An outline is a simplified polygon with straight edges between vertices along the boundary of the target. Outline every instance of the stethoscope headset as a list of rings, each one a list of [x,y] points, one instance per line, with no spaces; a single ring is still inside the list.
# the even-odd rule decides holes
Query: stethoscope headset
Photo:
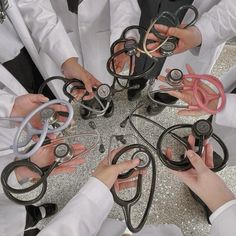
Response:
[[[181,23],[180,20],[180,13],[183,11],[191,10],[193,13],[193,18],[185,27],[184,25],[183,29],[189,28],[187,27],[194,25],[198,17],[198,10],[192,5],[184,5],[177,9],[175,13],[174,13],[167,11],[162,12],[160,15],[155,18],[148,28],[143,41],[143,49],[146,54],[147,55],[151,58],[155,59],[155,57],[151,54],[154,52],[159,50],[160,54],[164,57],[171,56],[174,52],[177,46],[178,42],[179,39],[173,36],[166,36],[160,33],[154,26],[159,23],[163,20],[167,21],[169,26],[174,27],[179,27]],[[153,33],[157,38],[159,42],[159,45],[151,50],[147,49],[148,41],[148,34]]]
[[[223,109],[226,103],[226,97],[224,92],[224,88],[220,80],[212,75],[204,74],[198,75],[200,74],[183,74],[182,70],[176,69],[171,69],[166,76],[166,82],[169,87],[160,88],[156,90],[151,90],[154,83],[155,79],[150,80],[148,91],[148,97],[152,102],[160,105],[165,106],[176,108],[194,109],[196,110],[200,109],[210,114],[215,114]],[[154,99],[154,94],[159,93],[166,93],[170,91],[190,91],[193,95],[193,96],[196,101],[196,105],[179,104],[175,104],[167,103]],[[210,108],[209,105],[212,101],[219,99],[219,104],[216,109]],[[207,89],[203,86],[210,86],[215,89],[214,94]]]
[[[137,186],[135,194],[131,199],[125,200],[118,196],[114,186],[110,189],[113,196],[115,202],[122,208],[124,215],[125,220],[127,227],[132,233],[136,233],[140,231],[144,226],[151,208],[152,203],[154,195],[156,182],[156,168],[155,159],[153,155],[147,147],[141,144],[136,143],[127,145],[127,137],[132,136],[137,140],[137,139],[134,135],[113,135],[110,139],[110,144],[109,151],[111,148],[111,144],[113,139],[127,146],[125,146],[118,151],[112,160],[110,160],[110,164],[117,164],[118,161],[122,159],[127,159],[127,154],[131,160],[137,158],[141,160],[138,166],[122,174],[118,175],[118,179],[124,180],[131,177],[134,172],[138,170],[138,171],[152,167],[152,176],[150,186],[150,192],[147,204],[141,220],[136,227],[133,226],[131,218],[131,211],[133,206],[138,203],[142,195],[142,190],[143,176],[140,172],[138,175]]]
[[[68,79],[63,77],[57,76],[47,78],[44,82],[40,87],[38,91],[38,93],[42,93],[43,90],[48,83],[55,80],[59,80],[63,82],[64,82],[63,88],[63,92],[65,95],[69,100],[69,102],[72,102],[78,105],[80,110],[80,114],[83,119],[90,119],[102,116],[107,117],[105,118],[111,117],[114,111],[114,107],[111,94],[110,91],[110,86],[106,84],[102,84],[97,87],[98,88],[93,88],[94,94],[94,98],[90,100],[84,100],[84,97],[89,94],[87,92],[78,100],[74,95],[73,97],[73,92],[80,91],[85,91],[85,86],[83,82],[81,80],[77,79]]]
[[[174,132],[180,129],[187,129],[185,128],[191,129],[191,133],[195,136],[195,145],[198,149],[197,154],[202,155],[204,145],[204,141],[210,138],[214,139],[218,143],[222,150],[223,156],[221,156],[215,152],[213,154],[213,158],[216,163],[217,160],[217,163],[211,170],[215,172],[222,170],[226,166],[229,156],[228,150],[226,146],[223,141],[217,135],[213,133],[211,122],[207,120],[199,120],[193,124],[180,124],[174,125],[168,128],[163,127],[162,125],[144,116],[135,113],[136,110],[143,106],[143,104],[139,104],[129,115],[126,119],[121,122],[120,126],[124,128],[128,122],[137,135],[151,148],[157,153],[160,160],[165,166],[173,170],[182,171],[188,170],[192,167],[188,159],[184,154],[180,157],[178,161],[170,160],[163,152],[163,141],[168,134],[173,138],[178,141],[179,144],[183,145],[186,150],[191,149],[190,145],[185,138],[181,137]],[[149,123],[162,129],[163,132],[158,139],[156,146],[152,145],[141,133],[135,126],[132,119],[136,117],[143,120]]]

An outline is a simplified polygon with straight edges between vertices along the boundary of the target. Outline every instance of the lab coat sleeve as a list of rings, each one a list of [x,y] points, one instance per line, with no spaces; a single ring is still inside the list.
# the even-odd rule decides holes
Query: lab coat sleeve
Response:
[[[236,94],[226,94],[226,104],[224,108],[221,112],[217,113],[216,118],[215,120],[216,124],[229,127],[236,128],[236,118],[235,120],[236,114],[236,110],[235,106],[236,102]]]
[[[63,25],[55,13],[49,0],[17,0],[17,4],[19,8],[27,26],[31,32],[32,36],[42,50],[49,55],[54,62],[61,68],[62,64],[68,59],[72,57],[78,57],[78,56],[67,34]]]
[[[112,207],[113,203],[113,199],[109,189],[100,181],[92,176],[85,185],[79,192],[61,211],[38,235],[41,236],[80,236],[95,236],[100,228],[103,222],[106,218]]]
[[[134,25],[139,25],[139,22],[141,13],[139,5],[137,0],[118,0],[120,1],[114,0],[110,0],[110,9],[111,27],[111,31],[110,44],[111,44],[120,37],[124,29],[129,26]],[[138,35],[139,35],[137,31],[132,31],[126,36],[138,39]]]
[[[11,113],[15,100],[16,96],[8,93],[2,90],[0,90],[0,117],[9,117]]]
[[[236,235],[236,229],[235,225],[236,219],[236,200],[232,200],[232,201],[226,203],[215,211],[210,217],[210,221],[212,224],[211,236],[229,236]]]
[[[202,42],[201,46],[198,51],[199,55],[204,55],[207,51],[207,49],[215,48],[229,39],[236,35],[236,7],[235,0],[222,0],[207,12],[202,15],[199,20],[195,24],[200,31],[202,35]]]

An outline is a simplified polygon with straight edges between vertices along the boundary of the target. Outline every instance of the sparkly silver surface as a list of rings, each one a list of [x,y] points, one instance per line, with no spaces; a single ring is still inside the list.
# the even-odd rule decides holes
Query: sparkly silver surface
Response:
[[[157,181],[156,190],[152,207],[148,219],[147,223],[156,224],[174,224],[181,228],[185,236],[204,236],[209,235],[210,227],[207,223],[202,207],[192,199],[187,188],[174,177],[167,168],[162,165],[156,155],[157,175]],[[98,147],[97,147],[86,156],[87,163],[78,167],[76,172],[72,174],[65,174],[57,176],[53,176],[48,179],[48,190],[41,202],[53,202],[58,204],[60,209],[75,195],[91,175],[91,171],[95,168],[104,155],[98,152]],[[120,94],[116,94],[114,99],[115,107],[115,114],[110,118],[101,118],[95,119],[97,129],[101,132],[103,141],[107,150],[110,136],[114,134],[121,134],[134,133],[128,125],[124,130],[120,128],[119,124],[135,106],[138,102],[127,102],[126,92]],[[229,69],[232,65],[236,64],[236,47],[231,45],[227,45],[220,57],[213,71],[214,75],[219,76]],[[176,115],[176,110],[171,108],[167,108],[159,115],[152,118],[166,127],[180,123],[192,123],[197,119],[193,118],[184,118]],[[159,135],[161,134],[161,130],[156,128],[140,120],[136,120],[135,124],[148,140],[152,140],[152,144],[155,146]],[[146,176],[143,186],[143,195],[138,206],[132,211],[132,218],[138,220],[142,214],[143,208],[148,197],[151,176],[149,171]],[[236,193],[236,167],[229,167],[219,173],[231,189]],[[120,208],[115,205],[110,214],[110,218],[123,219],[123,214]],[[85,129],[88,127],[88,122],[80,119],[78,127]],[[124,192],[127,197],[134,194],[134,189]],[[48,222],[45,220],[41,225],[41,227]],[[144,109],[140,109],[140,113],[144,114]],[[147,93],[144,90],[143,94]]]

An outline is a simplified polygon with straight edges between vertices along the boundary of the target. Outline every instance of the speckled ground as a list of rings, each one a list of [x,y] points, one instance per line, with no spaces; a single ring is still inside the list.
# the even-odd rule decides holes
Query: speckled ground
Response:
[[[203,210],[191,197],[187,188],[174,177],[160,162],[156,155],[157,169],[157,184],[153,204],[147,223],[158,224],[170,223],[175,224],[182,229],[185,236],[204,236],[209,235],[210,227],[205,219]],[[48,190],[41,202],[56,202],[61,209],[78,191],[87,180],[91,174],[91,170],[95,168],[103,156],[98,152],[97,148],[86,156],[87,163],[78,167],[76,173],[50,177],[48,185]],[[119,123],[126,117],[129,112],[136,104],[136,102],[127,103],[126,93],[115,96],[115,104],[116,108],[114,116],[108,119],[100,118],[95,120],[99,131],[102,133],[103,140],[107,149],[108,147],[109,138],[111,134],[131,133],[132,131],[129,126],[124,130],[120,128]],[[232,65],[236,64],[236,45],[227,45],[223,51],[213,70],[214,75],[219,76],[229,69]],[[157,117],[151,118],[158,121],[166,127],[179,123],[193,123],[195,119],[191,118],[183,118],[176,115],[174,109],[168,108]],[[149,140],[153,140],[155,144],[161,131],[153,128],[140,120],[135,123]],[[230,167],[221,172],[220,174],[232,190],[236,193],[236,167]],[[148,171],[144,186],[143,195],[140,205],[132,212],[132,219],[139,219],[143,209],[143,202],[145,203],[149,189],[150,174]],[[123,214],[118,206],[115,206],[109,216],[118,219],[123,219]],[[79,129],[87,129],[88,121],[79,120],[78,125]],[[133,189],[126,194],[133,194]],[[48,223],[45,220],[43,224]]]

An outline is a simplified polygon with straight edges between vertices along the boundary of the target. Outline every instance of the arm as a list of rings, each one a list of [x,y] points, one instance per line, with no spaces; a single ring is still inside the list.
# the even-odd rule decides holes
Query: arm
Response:
[[[118,0],[110,0],[110,8],[111,28],[111,33],[110,42],[111,44],[121,36],[123,30],[127,27],[131,25],[139,25],[139,21],[141,13],[137,0],[122,0],[116,1]],[[131,37],[138,38],[138,34],[133,33],[129,36]]]
[[[61,22],[55,13],[49,0],[17,0],[17,4],[30,31],[34,39],[42,49],[42,50],[46,52],[59,67],[60,69],[64,62],[70,58],[74,58],[78,57],[78,56]]]
[[[44,230],[42,230],[39,236],[44,236],[55,235],[60,236],[64,235],[77,236],[85,236],[96,235],[96,234],[110,211],[113,205],[113,199],[111,194],[108,188],[102,182],[97,179],[92,177],[84,187],[80,191],[66,206],[47,226]]]

